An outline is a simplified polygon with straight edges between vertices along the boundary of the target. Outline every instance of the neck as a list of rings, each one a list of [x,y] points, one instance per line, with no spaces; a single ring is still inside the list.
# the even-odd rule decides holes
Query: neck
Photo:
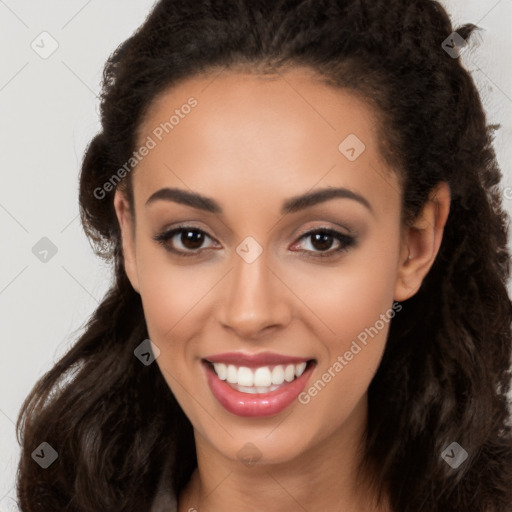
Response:
[[[316,442],[311,443],[311,448],[290,460],[282,462],[259,462],[249,466],[238,460],[233,460],[222,455],[203,437],[195,431],[198,466],[179,498],[179,512],[199,511],[203,512],[223,512],[230,510],[281,512],[304,510],[341,510],[345,512],[381,512],[390,510],[383,505],[377,507],[364,484],[356,480],[356,470],[362,455],[362,444],[367,418],[366,395],[357,406],[342,427]]]

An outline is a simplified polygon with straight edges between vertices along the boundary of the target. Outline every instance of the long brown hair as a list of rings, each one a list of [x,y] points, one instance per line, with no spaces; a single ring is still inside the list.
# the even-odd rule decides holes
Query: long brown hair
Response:
[[[22,448],[18,474],[19,507],[24,511],[142,511],[152,501],[159,475],[169,465],[175,494],[183,488],[197,463],[192,428],[156,365],[143,366],[133,351],[148,335],[139,294],[132,289],[124,270],[119,228],[113,206],[113,191],[99,199],[96,192],[132,157],[140,121],[157,95],[182,80],[212,69],[244,67],[264,72],[291,66],[306,66],[318,72],[328,83],[360,94],[377,109],[381,122],[381,150],[403,180],[403,218],[414,219],[434,186],[444,180],[451,186],[452,205],[437,260],[415,296],[401,304],[403,309],[392,321],[384,356],[369,389],[369,415],[363,466],[377,491],[388,491],[393,509],[400,512],[469,511],[504,512],[512,510],[512,443],[509,402],[512,306],[505,288],[509,270],[506,223],[498,188],[501,176],[492,146],[492,137],[475,84],[463,65],[441,46],[454,30],[446,13],[436,1],[423,0],[160,0],[135,34],[119,46],[106,63],[101,101],[101,130],[89,144],[82,163],[79,198],[82,223],[98,254],[113,263],[114,282],[73,347],[39,380],[23,404],[18,421],[18,434]],[[43,440],[56,449],[59,458],[44,470],[30,456]],[[468,453],[468,459],[455,470],[440,455],[454,441]],[[457,30],[459,37],[467,40],[475,27],[467,24]],[[131,198],[130,173],[119,184]]]

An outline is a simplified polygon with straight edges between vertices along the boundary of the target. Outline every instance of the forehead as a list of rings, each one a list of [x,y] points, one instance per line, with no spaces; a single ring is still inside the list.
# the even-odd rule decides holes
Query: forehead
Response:
[[[384,208],[398,192],[397,180],[378,151],[378,115],[363,99],[348,91],[334,88],[322,83],[311,72],[298,70],[268,76],[225,71],[195,77],[185,81],[159,95],[149,108],[139,130],[138,147],[148,143],[152,148],[137,166],[133,176],[135,195],[145,199],[159,187],[178,186],[210,195],[215,191],[221,195],[250,188],[253,195],[274,193],[280,196],[289,196],[304,192],[316,186],[346,186],[382,199]]]

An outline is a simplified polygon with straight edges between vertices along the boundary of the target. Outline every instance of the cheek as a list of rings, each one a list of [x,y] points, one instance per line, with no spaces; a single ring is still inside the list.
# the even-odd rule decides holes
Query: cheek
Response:
[[[201,337],[194,334],[201,332],[201,325],[205,325],[205,314],[200,318],[202,302],[217,281],[211,273],[198,271],[193,265],[187,266],[174,264],[166,254],[162,256],[158,247],[139,260],[141,271],[140,290],[149,338],[160,348],[160,354],[156,362],[174,395],[189,417],[195,418],[194,410],[190,408],[190,391],[195,383],[190,364],[196,354],[200,352],[200,347],[195,343]]]
[[[382,328],[380,320],[381,316],[392,306],[398,258],[398,234],[394,237],[392,232],[388,239],[368,239],[360,248],[350,251],[335,264],[326,266],[303,263],[293,268],[292,272],[287,271],[286,279],[293,284],[294,293],[316,314],[318,328],[311,326],[325,343],[331,356],[347,349],[346,346],[361,333],[378,322],[378,327]]]
[[[375,240],[344,259],[338,266],[307,274],[303,271],[297,285],[297,294],[307,296],[307,303],[321,321],[310,327],[314,336],[321,344],[320,351],[321,357],[312,382],[299,399],[310,412],[312,421],[319,417],[319,428],[325,428],[325,416],[330,418],[329,424],[337,424],[345,418],[364,395],[379,365],[385,346],[390,323],[396,312],[393,308],[393,296],[398,256],[398,245],[391,236],[388,240]]]
[[[171,337],[178,328],[181,321],[189,315],[198,306],[203,296],[215,285],[215,280],[207,270],[203,271],[204,266],[190,263],[179,264],[167,254],[163,248],[149,246],[141,247],[137,256],[137,262],[139,270],[140,292],[149,333],[160,339],[164,337]]]

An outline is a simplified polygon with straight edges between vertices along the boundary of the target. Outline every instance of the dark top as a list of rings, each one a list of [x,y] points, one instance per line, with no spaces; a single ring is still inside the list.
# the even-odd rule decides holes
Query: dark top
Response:
[[[177,512],[177,499],[172,488],[170,471],[168,465],[167,465],[161,475],[159,480],[155,497],[149,512]]]

